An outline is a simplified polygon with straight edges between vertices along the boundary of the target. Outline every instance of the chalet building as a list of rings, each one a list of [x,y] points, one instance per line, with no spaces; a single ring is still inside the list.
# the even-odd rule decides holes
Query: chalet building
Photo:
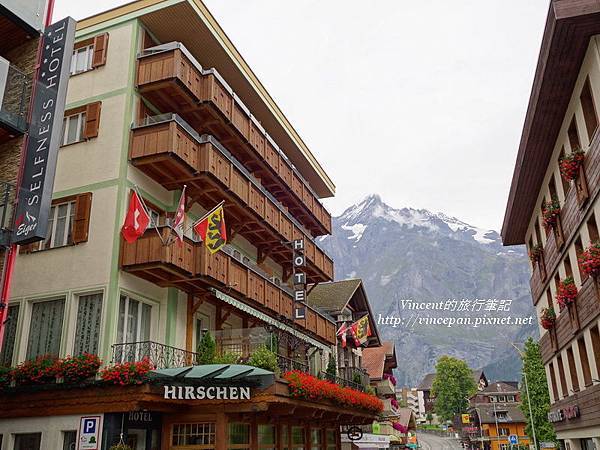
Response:
[[[510,449],[509,436],[517,436],[519,445],[528,447],[530,440],[525,432],[526,422],[522,409],[520,393],[517,382],[510,382],[501,381],[491,383],[471,397],[469,402],[470,424],[461,424],[463,435],[471,443],[479,448],[487,450],[505,450]]]
[[[28,116],[37,59],[40,36],[43,29],[43,20],[46,15],[46,2],[29,0],[18,1],[2,0],[0,4],[0,280],[4,279],[4,271],[7,255],[6,251],[11,241],[13,207],[18,173],[21,165],[24,137],[28,129]]]
[[[419,411],[418,396],[418,392],[416,388],[400,387],[396,387],[396,395],[400,402],[407,407],[412,410],[416,420],[419,423],[424,423],[425,419],[420,416]]]
[[[600,6],[594,1],[570,2],[552,0],[550,5],[532,90],[519,148],[502,231],[503,245],[526,244],[531,255],[531,293],[540,322],[540,343],[551,399],[550,419],[554,424],[558,437],[569,450],[600,447],[600,302],[595,268],[586,250],[599,242],[600,204],[598,200],[600,168],[600,149],[598,129],[598,114],[600,103]]]
[[[97,380],[71,386],[65,381],[40,387],[11,384],[0,391],[0,450],[67,448],[82,438],[99,441],[103,450],[122,440],[136,449],[274,449],[339,450],[341,425],[373,423],[378,408],[349,408],[330,399],[314,400],[296,397],[282,375],[289,371],[322,376],[331,358],[340,362],[335,382],[358,391],[370,382],[361,367],[361,351],[350,337],[342,352],[338,325],[368,315],[372,332],[364,346],[381,344],[361,282],[345,293],[321,291],[333,281],[333,262],[317,244],[316,237],[331,233],[331,217],[319,200],[335,193],[331,180],[201,0],[138,0],[79,21],[73,53],[62,142],[58,157],[47,239],[20,248],[10,299],[10,319],[1,353],[2,365],[14,367],[45,355],[99,355],[105,365],[146,361],[154,366],[152,382],[122,386]],[[175,242],[171,223],[185,188],[187,227],[223,201],[228,244],[213,255],[189,228],[182,243]],[[259,347],[275,354],[278,368],[274,372],[235,364],[203,365],[198,345],[210,335],[216,342],[217,354],[248,359]],[[133,191],[138,192],[151,215],[151,226],[135,242],[124,241],[120,232]],[[306,278],[312,297],[322,292],[322,304],[294,302],[292,240],[303,240]],[[297,304],[305,310],[303,318],[294,314]],[[334,312],[325,308],[329,303],[341,306]]]
[[[430,373],[425,376],[417,388],[419,415],[426,419],[429,414],[433,415],[433,419],[437,421],[437,418],[435,414],[435,396],[433,396],[431,392],[433,383],[435,378],[435,373]],[[472,370],[473,379],[478,387],[478,390],[482,390],[488,386],[488,381],[484,373],[480,368]]]

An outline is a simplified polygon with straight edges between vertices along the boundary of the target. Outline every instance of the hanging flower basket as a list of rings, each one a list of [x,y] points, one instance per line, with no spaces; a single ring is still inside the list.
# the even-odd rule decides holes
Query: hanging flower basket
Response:
[[[595,278],[597,278],[600,274],[600,242],[596,242],[588,247],[584,252],[583,251],[578,259],[579,265],[584,273]]]
[[[561,209],[558,199],[554,198],[552,201],[548,202],[544,201],[542,208],[543,223],[546,229],[554,228],[557,224]]]
[[[543,328],[547,330],[554,328],[556,319],[556,314],[552,306],[543,309],[540,318],[540,323]]]
[[[64,383],[79,383],[90,378],[94,378],[101,365],[101,359],[96,355],[85,353],[81,355],[71,357],[71,356],[56,361],[56,376],[62,378]]]
[[[582,149],[578,148],[569,154],[564,156],[559,159],[559,164],[561,176],[567,181],[571,181],[576,179],[578,177],[580,168],[583,163],[585,157],[585,153]]]
[[[574,303],[577,297],[578,291],[576,286],[572,277],[567,277],[559,283],[558,289],[557,293],[556,298],[561,310],[565,307],[569,305]]]
[[[535,264],[536,263],[541,259],[543,251],[543,247],[541,243],[533,245],[531,248],[529,252],[529,258],[531,262]]]

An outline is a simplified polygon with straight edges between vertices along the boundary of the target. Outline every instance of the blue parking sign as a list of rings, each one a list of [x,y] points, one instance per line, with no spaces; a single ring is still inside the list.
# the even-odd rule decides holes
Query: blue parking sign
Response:
[[[510,444],[513,445],[517,445],[519,441],[517,435],[509,435],[508,439]]]

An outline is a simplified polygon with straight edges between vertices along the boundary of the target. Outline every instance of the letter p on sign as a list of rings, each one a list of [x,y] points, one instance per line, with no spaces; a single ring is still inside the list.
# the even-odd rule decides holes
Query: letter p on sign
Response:
[[[84,433],[95,433],[96,427],[96,419],[92,419],[88,418],[89,419],[84,419],[83,430]]]

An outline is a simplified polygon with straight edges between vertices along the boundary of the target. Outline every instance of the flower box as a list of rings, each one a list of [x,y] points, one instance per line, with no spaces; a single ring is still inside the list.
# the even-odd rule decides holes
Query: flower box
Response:
[[[115,364],[111,366],[106,367],[100,371],[100,376],[102,380],[110,384],[125,385],[142,384],[148,380],[147,375],[149,371],[153,369],[153,367],[148,358],[144,358],[142,361],[136,362],[127,362]]]
[[[585,158],[585,153],[582,149],[578,148],[559,159],[559,164],[561,176],[567,181],[572,181],[578,178],[582,166]]]
[[[541,243],[539,243],[532,246],[529,252],[529,258],[532,263],[535,264],[541,261],[543,254],[543,247]]]
[[[579,265],[583,273],[594,278],[598,278],[600,275],[600,242],[595,242],[582,252],[578,259]]]
[[[549,202],[544,201],[542,207],[542,213],[543,223],[546,229],[554,228],[557,226],[560,213],[561,209],[558,199],[554,198]]]
[[[558,290],[557,289],[556,299],[558,303],[561,310],[575,302],[577,297],[578,291],[573,278],[571,277],[567,277],[559,283]]]
[[[540,316],[540,323],[543,328],[547,330],[552,330],[555,326],[556,318],[556,314],[553,307],[549,305],[549,307],[543,309]]]

